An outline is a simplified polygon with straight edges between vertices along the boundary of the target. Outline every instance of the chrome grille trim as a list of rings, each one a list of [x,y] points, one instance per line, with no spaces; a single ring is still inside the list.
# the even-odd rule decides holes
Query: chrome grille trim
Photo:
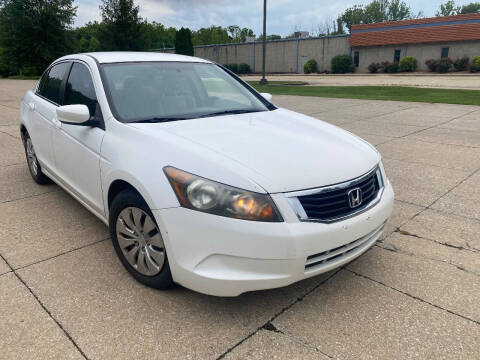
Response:
[[[292,192],[284,194],[286,197],[300,221],[309,222],[331,223],[343,220],[357,215],[368,210],[377,204],[380,200],[382,196],[384,188],[384,180],[381,172],[380,165],[376,165],[373,169],[361,176],[352,180],[345,182],[328,186],[318,188]],[[349,188],[369,178],[374,174],[376,175],[379,187],[377,195],[369,203],[357,210],[344,215],[327,219],[309,218],[298,197],[315,195]]]

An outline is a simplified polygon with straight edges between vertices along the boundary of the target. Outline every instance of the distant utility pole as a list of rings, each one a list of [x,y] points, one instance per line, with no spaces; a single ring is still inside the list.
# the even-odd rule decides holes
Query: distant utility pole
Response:
[[[265,76],[266,58],[266,26],[267,6],[267,0],[264,0],[263,29],[263,48],[262,69],[262,78],[260,81],[260,85],[266,85],[268,82]]]

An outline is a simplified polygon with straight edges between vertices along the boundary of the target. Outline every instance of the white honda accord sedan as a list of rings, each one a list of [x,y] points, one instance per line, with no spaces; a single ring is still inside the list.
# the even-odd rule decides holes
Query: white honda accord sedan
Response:
[[[392,210],[394,194],[383,167],[379,153],[367,142],[333,125],[275,106],[269,94],[260,94],[243,81],[219,65],[202,59],[170,54],[115,52],[71,55],[58,59],[47,69],[34,89],[27,91],[21,105],[21,133],[31,174],[37,184],[53,180],[109,226],[114,247],[125,268],[138,280],[148,286],[164,289],[176,283],[200,292],[220,296],[235,296],[248,291],[279,287],[340,267],[362,254],[378,240]]]

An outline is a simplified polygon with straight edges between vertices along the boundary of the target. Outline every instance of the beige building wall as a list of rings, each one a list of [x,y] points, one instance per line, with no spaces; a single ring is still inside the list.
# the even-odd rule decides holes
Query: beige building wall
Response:
[[[303,73],[303,64],[310,59],[316,59],[320,71],[329,71],[331,58],[336,55],[341,54],[349,54],[350,49],[348,41],[348,36],[336,36],[332,37],[297,39],[287,39],[267,42],[266,49],[266,71],[270,73]],[[246,63],[250,65],[252,72],[261,72],[262,68],[262,42],[255,43],[233,44],[225,44],[202,46],[197,46],[194,48],[195,56],[217,62],[221,64]]]
[[[424,61],[428,59],[440,59],[442,47],[449,47],[449,57],[453,60],[467,55],[471,61],[475,56],[480,55],[480,41],[464,41],[445,43],[417,44],[394,46],[382,46],[354,48],[351,53],[349,42],[349,36],[332,36],[329,37],[280,40],[267,42],[266,51],[266,72],[271,73],[303,73],[303,66],[307,60],[313,59],[317,60],[319,72],[331,71],[331,59],[336,55],[351,54],[353,57],[354,51],[359,51],[359,66],[356,71],[360,73],[367,73],[369,64],[373,62],[394,61],[394,50],[400,50],[401,59],[405,56],[412,56],[417,59],[418,71],[428,71]],[[262,69],[262,42],[255,43],[227,44],[200,46],[194,48],[195,56],[213,61],[221,64],[246,63],[250,65],[252,72],[260,73]],[[167,49],[163,52],[174,52],[174,49]]]
[[[449,47],[449,57],[453,60],[466,56],[470,58],[470,62],[476,56],[480,55],[480,41],[457,41],[459,42],[423,44],[415,44],[395,46],[383,46],[367,47],[353,48],[353,51],[359,51],[359,63],[358,72],[368,72],[368,66],[373,62],[379,62],[388,61],[393,62],[395,50],[400,50],[401,59],[405,56],[414,56],[417,60],[418,70],[423,71],[428,71],[425,61],[429,59],[440,59],[442,47]]]

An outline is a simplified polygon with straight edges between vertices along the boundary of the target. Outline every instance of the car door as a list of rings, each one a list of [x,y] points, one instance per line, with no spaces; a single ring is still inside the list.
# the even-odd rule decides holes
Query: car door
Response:
[[[69,105],[82,104],[88,106],[91,116],[101,124],[97,127],[58,123],[53,134],[53,143],[56,172],[65,186],[95,211],[103,216],[104,210],[100,176],[100,150],[103,138],[105,134],[103,123],[103,119],[89,68],[85,63],[73,62],[72,66],[65,84],[65,90],[63,100],[63,105]]]
[[[62,85],[68,70],[70,66],[70,62],[62,62],[54,65],[46,71],[41,80],[34,96],[28,100],[27,109],[29,112],[30,123],[29,134],[32,140],[38,160],[43,168],[51,172],[55,166],[52,142],[52,135],[56,118],[56,109],[62,101]]]

